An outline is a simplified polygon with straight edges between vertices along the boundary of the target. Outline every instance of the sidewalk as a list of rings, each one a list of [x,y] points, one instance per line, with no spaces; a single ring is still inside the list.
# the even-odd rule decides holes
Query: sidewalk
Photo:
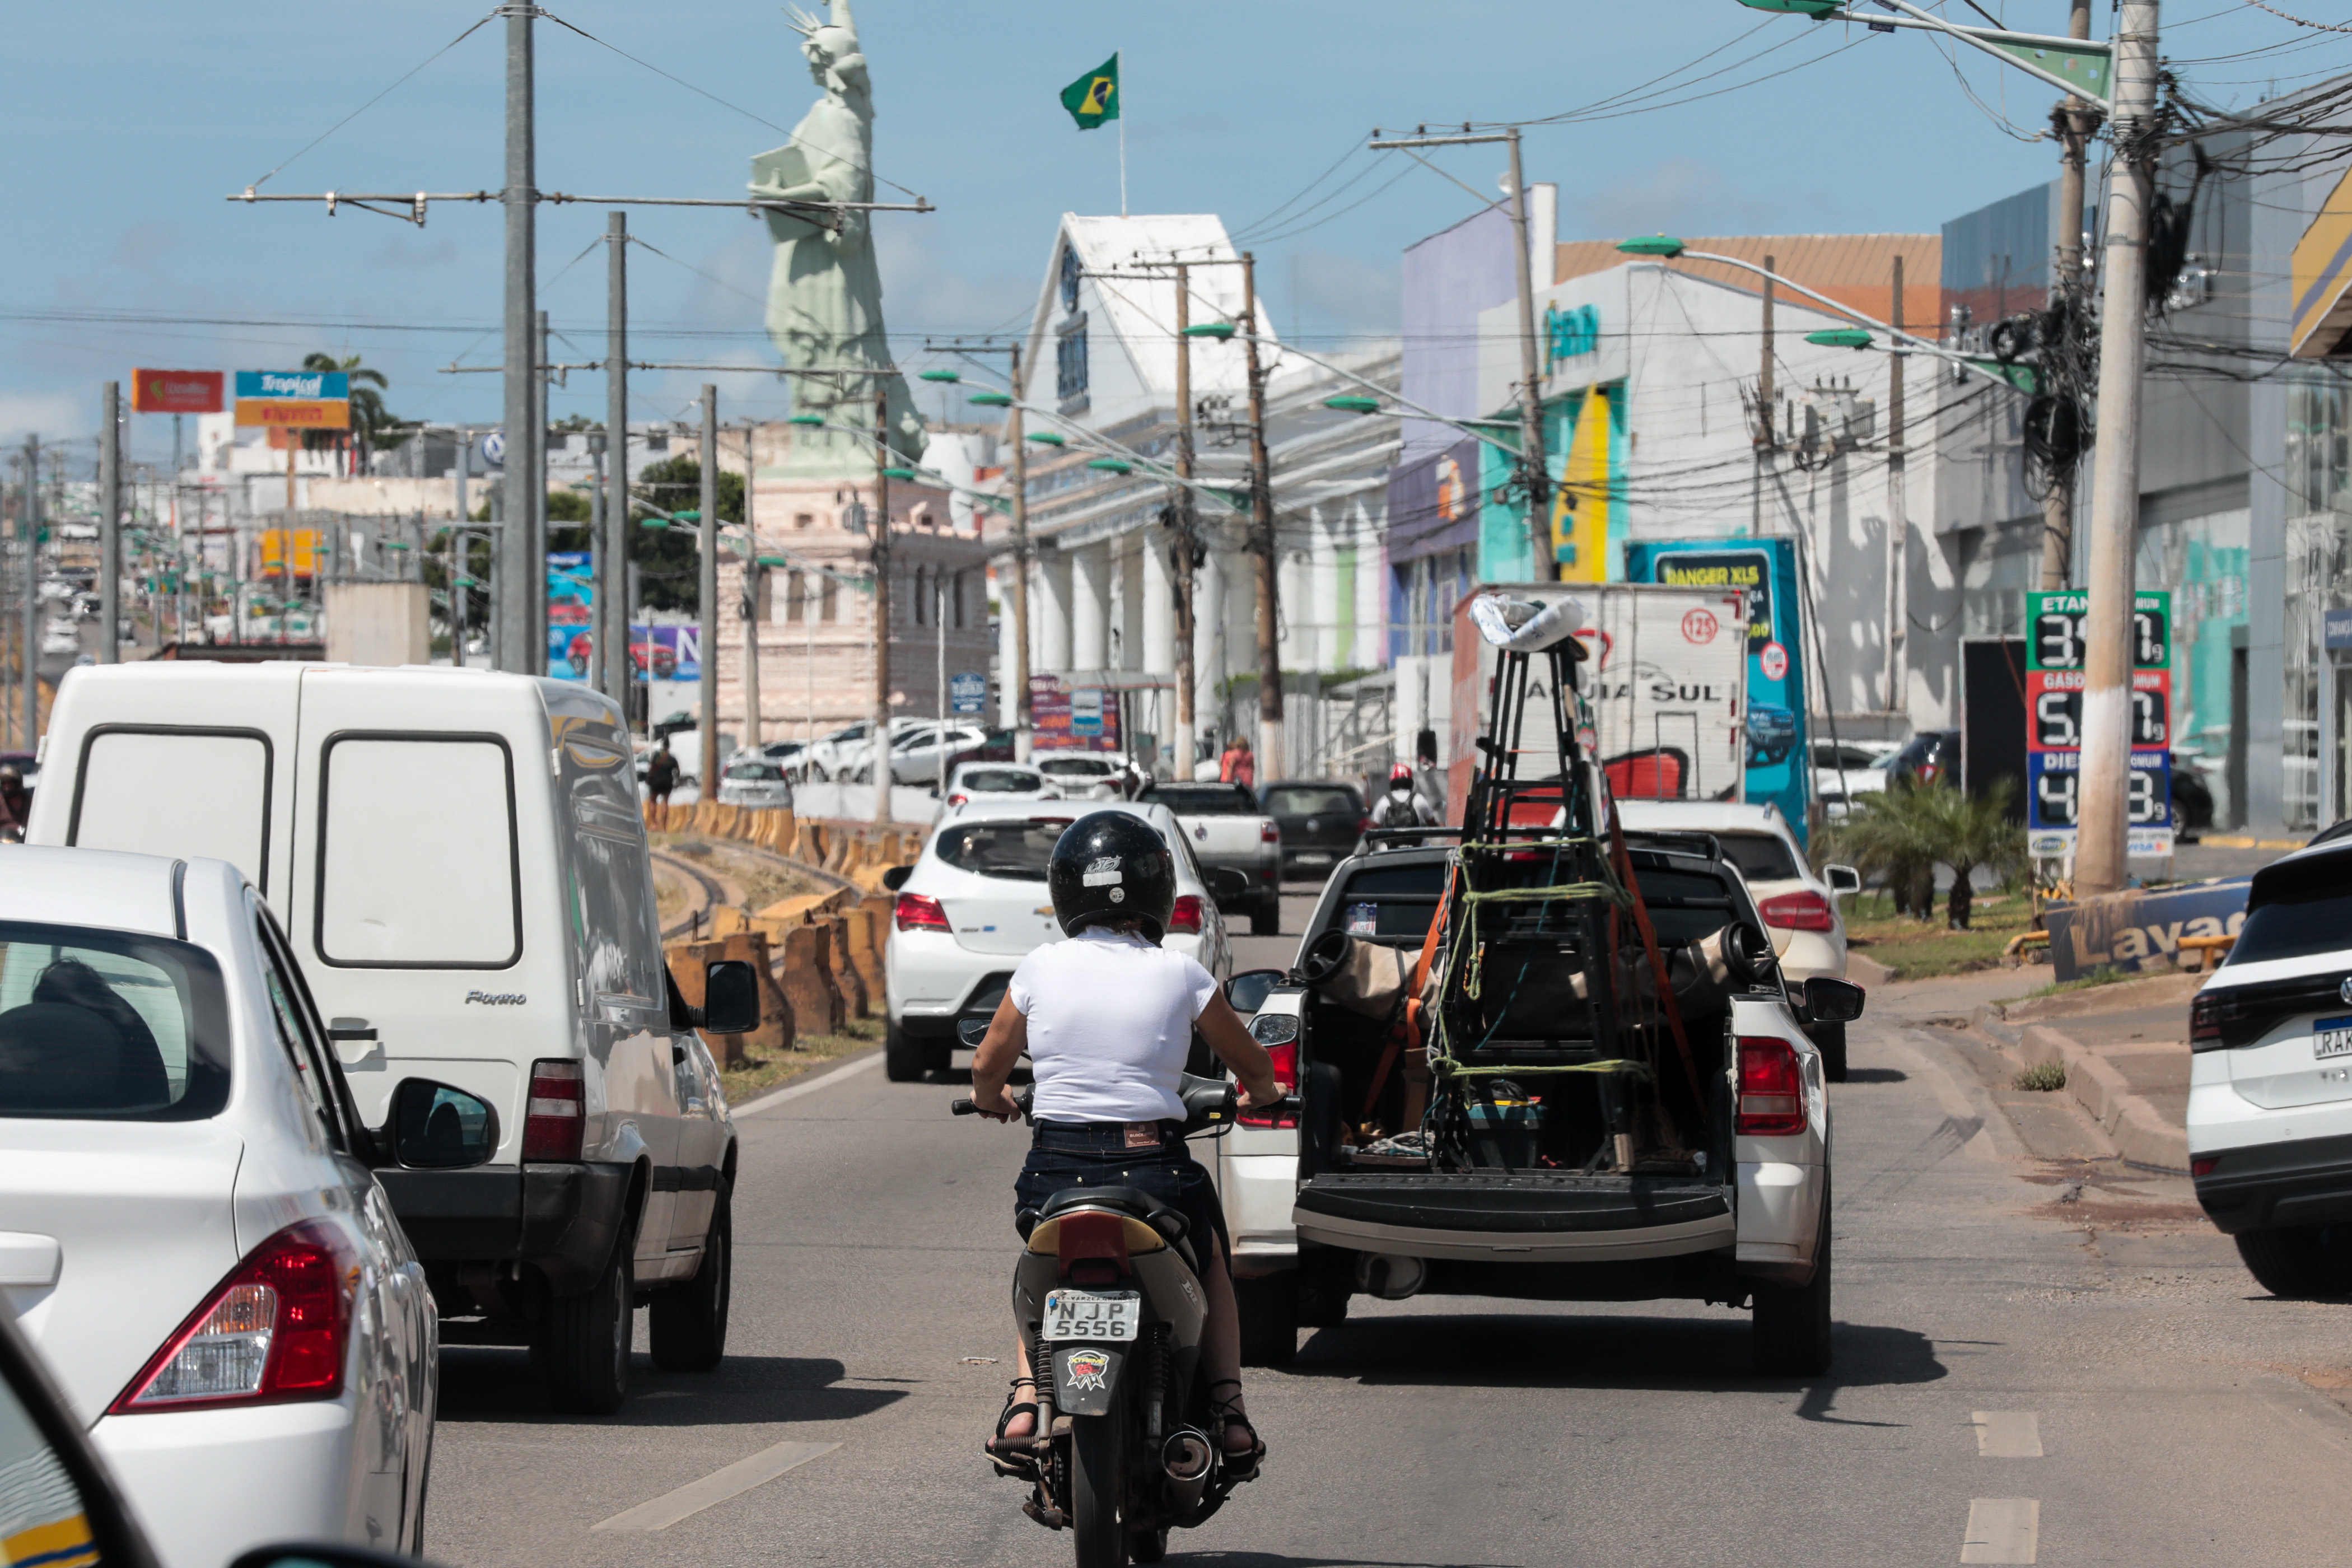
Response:
[[[1983,1002],[1975,1009],[1972,1023],[2022,1067],[2055,1064],[2065,1070],[2063,1092],[2079,1103],[2131,1166],[2184,1175],[2189,1168],[2184,1117],[2191,1071],[2186,1028],[2189,1001],[2203,982],[2201,974],[2158,975],[2028,1000]]]

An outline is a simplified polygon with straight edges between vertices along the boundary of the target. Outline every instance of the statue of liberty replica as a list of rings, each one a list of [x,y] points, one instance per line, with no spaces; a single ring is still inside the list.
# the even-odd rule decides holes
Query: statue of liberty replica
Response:
[[[764,323],[772,342],[793,371],[840,371],[838,375],[795,374],[790,378],[793,413],[822,415],[829,423],[873,429],[877,374],[891,363],[868,212],[842,211],[835,227],[772,209],[764,214],[775,249]],[[808,110],[787,144],[752,159],[751,195],[771,199],[864,203],[874,200],[872,100],[866,58],[861,51],[849,0],[831,0],[829,22],[794,9],[790,14],[812,76],[825,95]],[[796,431],[792,452],[778,477],[826,479],[870,475],[875,462],[871,447],[845,433]],[[887,375],[889,428],[894,450],[909,462],[919,458],[926,444],[923,425],[900,375]]]

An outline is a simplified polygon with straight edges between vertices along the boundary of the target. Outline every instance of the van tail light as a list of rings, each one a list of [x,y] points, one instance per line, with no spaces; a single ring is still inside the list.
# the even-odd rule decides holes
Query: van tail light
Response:
[[[1278,826],[1271,820],[1261,822],[1260,836],[1261,844],[1278,844],[1280,840],[1280,831]]]
[[[1740,1037],[1738,1041],[1739,1081],[1736,1122],[1737,1134],[1748,1136],[1789,1136],[1805,1132],[1807,1121],[1801,1072],[1796,1049],[1789,1041],[1774,1037]]]
[[[1780,895],[1762,900],[1759,907],[1759,913],[1767,926],[1802,931],[1830,931],[1835,928],[1830,903],[1820,894],[1808,889]]]
[[[524,1161],[575,1162],[581,1159],[584,1131],[584,1082],[581,1065],[575,1061],[549,1059],[533,1062],[529,1090],[521,1156]]]
[[[1167,929],[1170,934],[1198,934],[1202,931],[1204,919],[1202,899],[1193,895],[1181,895],[1175,899]]]
[[[277,1233],[258,1246],[173,1334],[110,1406],[110,1415],[187,1408],[336,1398],[341,1391],[359,1262],[341,1232],[322,1221],[303,1221]]]
[[[937,899],[928,895],[903,892],[898,895],[894,907],[894,921],[896,929],[902,931],[928,930],[950,933],[952,929],[943,908]]]
[[[1294,1043],[1270,1045],[1265,1047],[1278,1090],[1286,1096],[1297,1093],[1297,1046]],[[1296,1110],[1268,1110],[1244,1111],[1235,1118],[1239,1124],[1256,1128],[1295,1128],[1297,1124]]]

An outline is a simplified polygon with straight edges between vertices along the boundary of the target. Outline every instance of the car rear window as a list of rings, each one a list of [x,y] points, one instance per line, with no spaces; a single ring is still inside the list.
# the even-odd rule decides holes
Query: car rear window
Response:
[[[1443,894],[1446,868],[1443,860],[1397,865],[1372,865],[1351,875],[1337,904],[1338,928],[1358,936],[1408,938],[1418,942],[1425,936]]]
[[[745,781],[776,781],[782,777],[781,769],[772,763],[735,763],[725,768],[724,777],[730,780]]]
[[[1306,816],[1320,815],[1360,815],[1356,802],[1347,790],[1332,787],[1280,786],[1267,791],[1265,811],[1276,816]]]
[[[1166,806],[1171,813],[1181,816],[1231,815],[1257,816],[1258,808],[1245,789],[1233,785],[1179,786],[1155,786],[1144,794],[1143,800]]]
[[[1045,773],[1077,776],[1102,776],[1113,772],[1111,764],[1096,759],[1081,758],[1067,758],[1038,762],[1037,767]]]
[[[963,773],[959,782],[959,787],[977,792],[991,793],[1016,793],[1036,791],[1044,786],[1040,774],[1018,769],[974,769]]]
[[[0,921],[0,1116],[108,1121],[188,1121],[216,1115],[226,1100],[230,1078],[230,1038],[222,976],[210,953],[189,944],[109,931]]]
[[[1721,879],[1713,873],[1695,870],[1636,868],[1636,879],[1656,934],[1661,942],[1679,945],[1710,936],[1743,911]]]
[[[1726,858],[1738,867],[1744,878],[1751,881],[1795,879],[1801,875],[1791,847],[1778,836],[1757,833],[1720,833],[1714,835]]]
[[[951,867],[988,877],[1045,882],[1053,848],[1068,824],[1067,820],[1004,819],[957,823],[943,826],[936,834],[938,858]]]
[[[2227,961],[2231,965],[2272,960],[2305,957],[2352,948],[2352,889],[2346,886],[2346,873],[2352,868],[2352,856],[2331,854],[2291,868],[2281,867],[2256,879],[2253,900]]]

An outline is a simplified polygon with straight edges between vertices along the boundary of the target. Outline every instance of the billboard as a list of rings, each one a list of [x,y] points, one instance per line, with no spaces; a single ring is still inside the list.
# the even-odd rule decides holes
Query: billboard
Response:
[[[283,426],[307,429],[346,429],[350,427],[349,376],[345,372],[307,371],[275,372],[242,371],[236,373],[235,424],[240,427]]]
[[[1032,675],[1030,685],[1034,751],[1081,751],[1118,752],[1121,748],[1118,692],[1093,687],[1066,689],[1057,675]]]
[[[587,680],[593,666],[596,587],[593,552],[550,552],[547,557],[548,641],[547,674],[553,679]],[[696,681],[701,679],[699,628],[695,626],[657,626],[638,624],[629,628],[635,681]]]
[[[2076,837],[2089,596],[2078,591],[2026,595],[2026,668],[2027,823],[2030,853],[2054,858],[2072,852]],[[2170,596],[2168,592],[2136,593],[2132,633],[2134,666],[2130,714],[2130,757],[2126,814],[2127,854],[2137,857],[2169,857],[2173,849],[2169,770],[2171,729]]]
[[[320,531],[307,529],[272,529],[260,531],[257,536],[257,575],[266,578],[280,576],[287,571],[289,555],[293,575],[299,578],[315,577],[322,539]]]
[[[204,414],[222,412],[225,405],[225,373],[215,371],[164,371],[142,368],[132,371],[132,411],[142,413]]]

